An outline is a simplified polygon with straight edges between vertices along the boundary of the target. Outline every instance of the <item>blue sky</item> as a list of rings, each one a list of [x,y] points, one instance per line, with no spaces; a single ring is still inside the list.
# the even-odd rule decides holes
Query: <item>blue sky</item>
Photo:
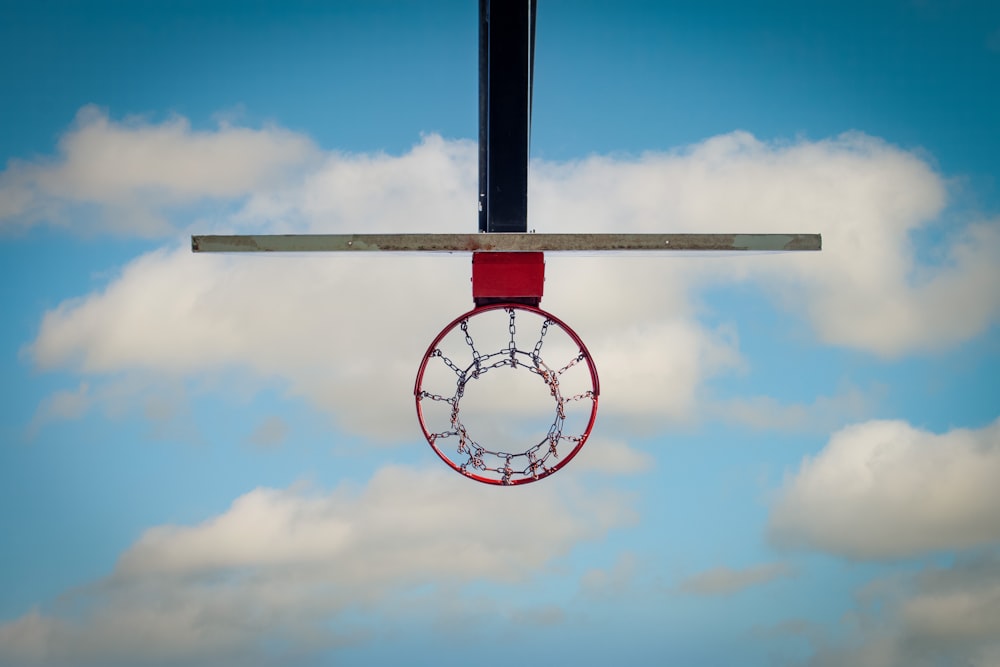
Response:
[[[509,663],[768,665],[995,665],[1000,663],[1000,421],[1000,289],[1000,129],[1000,9],[990,2],[691,3],[539,0],[528,225],[542,232],[820,232],[821,255],[547,257],[544,306],[583,336],[601,373],[601,409],[591,441],[563,471],[536,484],[505,490],[475,484],[446,469],[421,438],[410,393],[421,353],[442,327],[471,306],[468,256],[192,256],[191,233],[475,231],[477,2],[3,2],[0,6],[0,258],[2,289],[0,447],[0,665],[427,664]],[[533,407],[513,393],[483,419],[517,419]]]

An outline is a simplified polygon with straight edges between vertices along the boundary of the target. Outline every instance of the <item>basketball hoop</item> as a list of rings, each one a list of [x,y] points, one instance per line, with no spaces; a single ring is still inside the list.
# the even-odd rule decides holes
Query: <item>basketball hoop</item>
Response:
[[[527,483],[549,476],[571,461],[587,441],[595,422],[599,393],[597,373],[590,355],[579,336],[559,319],[538,308],[544,291],[544,252],[820,251],[822,244],[820,234],[743,234],[529,233],[527,222],[527,178],[533,72],[536,2],[479,2],[479,234],[344,234],[192,236],[193,252],[472,252],[472,289],[475,308],[451,322],[431,343],[421,362],[414,387],[417,414],[423,434],[436,454],[458,473],[487,484],[512,485]],[[538,403],[519,404],[532,391],[546,392],[554,403],[551,422],[524,427],[524,418],[531,418]],[[501,368],[508,368],[529,380],[524,386],[496,392],[496,377],[512,376]],[[504,405],[502,422],[497,422],[499,404]],[[475,410],[485,395],[485,409]]]
[[[533,305],[511,302],[482,305],[450,322],[434,339],[421,361],[414,389],[417,413],[424,436],[437,455],[451,468],[468,477],[487,484],[514,485],[537,481],[557,471],[574,458],[588,439],[596,418],[599,390],[598,376],[591,356],[579,336],[561,320]],[[504,368],[529,373],[530,384],[546,391],[553,401],[551,423],[541,432],[532,433],[506,418],[502,429],[466,424],[462,415],[463,401],[502,374]],[[501,337],[497,337],[495,324],[507,321]],[[522,437],[519,445],[512,441]]]

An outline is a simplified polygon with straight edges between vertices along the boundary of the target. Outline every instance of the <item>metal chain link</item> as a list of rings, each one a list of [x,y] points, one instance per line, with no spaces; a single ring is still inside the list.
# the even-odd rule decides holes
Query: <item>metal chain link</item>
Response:
[[[438,349],[435,349],[429,356],[440,358],[446,366],[447,366],[461,378],[463,378],[466,372],[461,369]]]
[[[449,403],[453,403],[455,397],[445,397],[437,394],[433,394],[426,391],[422,390],[419,398],[428,398],[432,400],[445,402]]]
[[[561,368],[557,373],[559,375],[563,374],[563,373],[577,364],[586,358],[586,355],[582,352],[580,352],[577,357]]]
[[[548,330],[548,328],[552,322],[550,319],[545,319],[541,328],[538,340],[535,345],[531,356],[533,361],[537,363],[540,358],[540,352],[543,342]]]
[[[472,351],[472,357],[478,369],[480,355],[478,351],[476,350],[474,342],[468,330],[468,319],[461,321],[460,328],[464,334],[466,343]]]

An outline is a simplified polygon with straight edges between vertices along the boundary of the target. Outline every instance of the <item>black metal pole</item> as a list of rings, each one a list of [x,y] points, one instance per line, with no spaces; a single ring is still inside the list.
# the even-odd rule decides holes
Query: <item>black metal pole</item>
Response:
[[[530,129],[536,0],[480,0],[480,113],[480,194],[480,231],[494,233],[527,231],[527,176]]]
[[[488,201],[487,197],[488,185],[488,109],[489,89],[488,85],[489,61],[489,14],[490,4],[489,0],[479,0],[479,136],[478,140],[479,156],[479,191],[478,200],[479,222],[479,232],[488,232]]]

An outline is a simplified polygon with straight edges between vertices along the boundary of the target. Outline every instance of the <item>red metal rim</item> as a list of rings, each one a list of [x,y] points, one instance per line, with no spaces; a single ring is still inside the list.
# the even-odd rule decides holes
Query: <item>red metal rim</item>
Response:
[[[585,344],[576,332],[557,317],[535,306],[511,302],[500,302],[477,307],[456,318],[441,330],[428,347],[421,361],[417,374],[414,387],[415,405],[421,429],[428,443],[441,460],[454,470],[463,476],[486,484],[510,486],[524,484],[540,480],[563,468],[578,454],[589,437],[596,419],[599,396],[599,378],[591,355]],[[485,476],[463,469],[457,464],[436,445],[434,437],[425,422],[421,398],[423,378],[429,361],[433,352],[447,335],[464,321],[487,311],[512,309],[532,313],[550,321],[561,329],[578,347],[588,368],[592,385],[593,396],[590,414],[584,431],[570,452],[562,456],[556,464],[535,476],[529,476],[504,482],[500,479]]]

